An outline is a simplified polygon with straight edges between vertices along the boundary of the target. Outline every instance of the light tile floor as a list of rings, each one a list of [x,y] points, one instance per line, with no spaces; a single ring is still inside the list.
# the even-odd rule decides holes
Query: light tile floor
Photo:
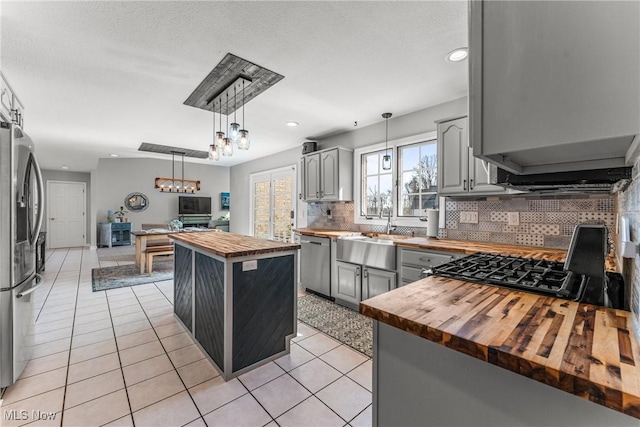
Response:
[[[372,363],[370,358],[302,323],[298,323],[298,336],[292,341],[290,354],[230,381],[224,381],[172,315],[173,282],[167,281],[93,293],[91,287],[91,268],[131,263],[132,247],[91,250],[79,248],[53,250],[49,252],[44,275],[44,284],[35,294],[35,355],[18,381],[4,391],[0,425],[5,426],[31,425],[62,426],[277,426],[371,426]]]

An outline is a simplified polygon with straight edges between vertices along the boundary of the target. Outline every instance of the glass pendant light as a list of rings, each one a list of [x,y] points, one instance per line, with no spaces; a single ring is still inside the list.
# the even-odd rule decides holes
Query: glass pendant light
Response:
[[[386,121],[385,145],[385,154],[383,157],[382,162],[382,166],[383,170],[391,170],[392,165],[391,164],[391,156],[388,151],[388,120],[392,115],[392,113],[383,113],[382,116]]]
[[[210,149],[208,155],[208,159],[212,161],[218,161],[219,159],[219,154],[218,147],[216,144],[217,140],[217,136],[215,120],[215,105],[214,103],[212,114],[213,112],[213,142],[214,143],[210,144]]]
[[[235,86],[234,87],[234,122],[230,125],[229,130],[229,138],[232,142],[237,143],[240,137],[240,126],[236,121],[236,111],[237,103],[236,105],[237,94],[237,90]]]
[[[250,146],[249,131],[245,129],[239,130],[240,136],[238,143],[238,148],[242,150],[248,150]],[[243,107],[242,115],[243,127],[245,127],[244,100],[244,81],[243,79],[242,100],[242,109]]]
[[[232,142],[230,138],[223,138],[223,142],[221,147],[222,151],[223,156],[232,156],[233,154],[233,147]],[[227,96],[227,108],[228,106],[228,94]],[[227,116],[227,128],[228,126],[228,114]]]
[[[219,121],[220,125],[219,127],[220,131],[216,132],[216,141],[215,143],[217,148],[220,149],[220,147],[222,147],[225,134],[222,130],[222,125],[221,120],[222,116],[221,99],[220,100],[220,110]]]

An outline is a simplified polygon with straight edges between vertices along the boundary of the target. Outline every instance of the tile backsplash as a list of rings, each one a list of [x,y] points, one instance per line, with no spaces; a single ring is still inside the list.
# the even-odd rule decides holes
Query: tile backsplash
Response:
[[[588,196],[498,196],[478,198],[474,200],[451,198],[446,198],[445,229],[441,234],[447,238],[459,240],[469,240],[522,245],[539,246],[567,249],[575,226],[581,223],[601,223],[607,225],[612,252],[615,248],[616,236],[616,197],[609,195],[590,195]],[[468,221],[470,211],[474,221]]]
[[[640,241],[640,180],[636,177],[624,192],[619,193],[617,210],[621,214],[628,218],[631,231],[630,235],[631,241],[636,242],[636,255],[632,258],[618,258],[619,264],[622,268],[622,272],[628,289],[627,296],[631,310],[633,314],[635,335],[640,339],[640,256],[638,255],[637,246]],[[638,172],[634,167],[634,176],[637,176]]]
[[[445,228],[439,230],[439,238],[547,247],[567,249],[575,226],[581,223],[605,223],[609,231],[609,240],[613,251],[617,240],[616,231],[616,197],[608,195],[591,195],[587,196],[499,196],[470,198],[445,198]],[[308,227],[360,231],[384,232],[384,226],[354,223],[354,202],[317,202],[307,204]],[[399,234],[425,236],[427,230],[422,227],[399,227],[395,230]],[[517,218],[517,225],[510,225],[509,216]]]

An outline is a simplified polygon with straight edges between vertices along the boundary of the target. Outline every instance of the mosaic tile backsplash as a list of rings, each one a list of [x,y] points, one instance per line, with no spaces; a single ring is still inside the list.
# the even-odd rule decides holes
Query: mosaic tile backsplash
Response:
[[[616,236],[616,197],[608,195],[592,195],[588,196],[524,196],[507,196],[478,198],[472,201],[466,199],[446,198],[445,224],[444,237],[457,240],[468,240],[566,249],[569,245],[575,226],[581,223],[601,223],[607,226],[609,233],[609,239],[612,252],[615,248]],[[513,221],[509,222],[510,215]]]
[[[635,335],[640,339],[640,256],[637,251],[636,246],[636,253],[634,258],[618,258],[628,291],[627,296],[631,310],[633,314]],[[640,242],[640,180],[636,177],[624,192],[619,193],[618,200],[618,212],[628,218],[631,231],[631,240],[637,244]],[[638,176],[637,165],[634,169],[634,176]]]
[[[458,240],[467,240],[568,249],[575,225],[582,223],[604,223],[609,231],[609,240],[613,252],[617,238],[615,232],[617,203],[615,196],[605,195],[584,196],[499,196],[476,198],[472,200],[465,198],[445,198],[445,228],[439,230],[439,237]],[[308,227],[360,231],[384,232],[384,226],[353,223],[354,202],[320,202],[308,204]],[[400,234],[422,236],[426,236],[426,227],[397,227],[396,232]],[[517,216],[518,225],[509,225],[509,214]],[[473,216],[473,221],[468,221],[468,215]]]

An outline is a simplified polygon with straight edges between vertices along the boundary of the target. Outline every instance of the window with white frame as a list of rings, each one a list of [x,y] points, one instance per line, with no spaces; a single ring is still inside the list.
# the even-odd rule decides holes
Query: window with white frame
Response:
[[[397,216],[402,217],[413,217],[424,216],[425,209],[438,207],[437,179],[437,145],[436,140],[429,140],[413,144],[397,147],[398,153],[398,201]]]
[[[356,149],[354,161],[355,177],[361,181],[354,189],[356,193],[355,198],[357,205],[354,211],[354,222],[362,224],[382,224],[390,211],[397,224],[412,226],[424,226],[418,218],[425,215],[424,209],[438,208],[437,177],[437,136],[435,132],[426,133],[389,142],[387,149],[382,143]],[[382,159],[386,152],[392,156],[392,170],[382,169]]]
[[[384,170],[382,167],[382,159],[386,150],[362,154],[362,170],[361,205],[363,213],[367,216],[377,216],[386,215],[393,199],[393,175],[392,170]],[[390,155],[393,150],[389,150]]]

